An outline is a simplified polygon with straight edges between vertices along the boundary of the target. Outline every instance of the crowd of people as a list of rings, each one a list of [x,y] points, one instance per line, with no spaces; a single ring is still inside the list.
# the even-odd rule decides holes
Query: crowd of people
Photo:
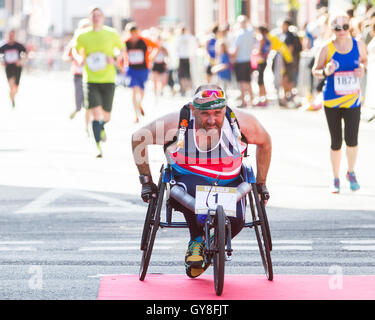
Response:
[[[341,125],[332,120],[335,116],[327,115],[338,106],[333,97],[345,97],[344,93],[328,88],[331,81],[347,81],[347,79],[328,79],[332,73],[339,70],[339,58],[335,58],[336,65],[328,59],[333,59],[335,50],[339,53],[338,32],[344,31],[348,47],[357,46],[361,55],[343,59],[358,60],[364,65],[363,73],[358,73],[361,94],[357,97],[356,106],[364,105],[367,101],[371,104],[371,90],[365,90],[374,75],[375,37],[375,8],[369,5],[366,12],[361,14],[352,10],[345,12],[344,21],[334,24],[325,7],[321,9],[316,19],[299,29],[288,19],[284,20],[279,28],[271,29],[266,25],[254,26],[248,18],[242,15],[231,25],[215,24],[207,34],[198,38],[190,33],[184,25],[174,29],[157,27],[141,31],[134,21],[127,24],[123,35],[104,25],[105,17],[100,7],[90,11],[89,19],[82,20],[64,52],[63,59],[71,63],[74,82],[76,106],[70,116],[72,120],[80,110],[86,109],[85,123],[87,132],[92,132],[99,151],[98,158],[103,156],[101,143],[106,141],[105,126],[110,120],[116,86],[123,85],[131,89],[136,124],[145,113],[143,103],[147,81],[151,79],[155,98],[163,95],[168,88],[171,95],[191,96],[197,75],[201,82],[217,84],[228,93],[236,92],[237,108],[259,107],[266,108],[273,99],[278,106],[286,108],[305,107],[309,110],[325,109],[332,140],[332,161],[335,178],[335,191],[339,192],[338,170],[341,157],[337,151],[341,150]],[[0,47],[10,88],[10,98],[14,108],[22,70],[28,55],[27,46],[16,42],[16,33],[13,29],[9,34],[7,43]],[[345,123],[348,128],[345,139],[349,148],[356,146],[360,115],[358,111],[354,124]],[[357,152],[355,148],[347,155],[350,160],[348,177],[353,181],[354,167]],[[322,47],[327,51],[322,59]],[[367,119],[374,120],[375,114]],[[353,189],[360,188],[353,184]],[[343,107],[351,108],[351,104]]]

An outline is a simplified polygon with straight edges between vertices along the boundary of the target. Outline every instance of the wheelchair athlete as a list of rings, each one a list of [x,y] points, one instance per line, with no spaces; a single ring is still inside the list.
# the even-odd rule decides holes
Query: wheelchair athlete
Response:
[[[225,93],[219,86],[212,84],[206,84],[201,86],[196,90],[193,102],[187,105],[179,112],[171,113],[149,124],[135,132],[132,137],[133,156],[140,175],[140,181],[142,185],[141,198],[148,203],[152,197],[156,197],[157,188],[152,178],[148,160],[147,145],[163,145],[168,163],[172,170],[173,180],[195,198],[196,185],[214,185],[236,187],[244,181],[241,174],[243,158],[247,153],[248,144],[256,144],[257,188],[266,204],[269,194],[266,185],[266,180],[271,158],[272,145],[270,136],[254,116],[244,111],[236,109],[234,113],[227,105]],[[204,224],[206,216],[200,216],[179,204],[173,199],[169,199],[174,209],[183,213],[190,232],[190,239],[185,257],[186,274],[192,278],[199,276],[210,266],[204,263]],[[246,197],[237,203],[236,217],[229,217],[231,224],[231,235],[233,239],[244,227],[245,217]]]

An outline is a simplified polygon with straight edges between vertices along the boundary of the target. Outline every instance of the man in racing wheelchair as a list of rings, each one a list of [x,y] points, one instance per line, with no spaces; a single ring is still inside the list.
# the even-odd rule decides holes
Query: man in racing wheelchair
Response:
[[[258,192],[266,204],[269,197],[269,193],[266,187],[266,181],[271,159],[272,145],[270,136],[256,118],[249,113],[241,110],[231,110],[227,105],[225,92],[218,86],[213,84],[206,84],[201,86],[196,90],[193,101],[182,108],[180,112],[170,113],[136,131],[132,137],[133,156],[140,175],[140,181],[142,185],[141,196],[144,202],[149,202],[151,198],[157,196],[157,188],[152,178],[148,160],[147,145],[163,145],[166,157],[172,172],[174,181],[194,198],[197,185],[214,185],[232,187],[238,187],[244,180],[241,173],[243,166],[243,159],[247,154],[248,143],[256,145],[256,180]],[[204,262],[204,247],[203,243],[205,215],[197,215],[171,198],[172,208],[183,213],[190,232],[190,239],[185,257],[186,274],[192,278],[199,276],[210,266]],[[229,217],[232,239],[244,228],[246,202],[244,198],[237,203],[236,217]]]

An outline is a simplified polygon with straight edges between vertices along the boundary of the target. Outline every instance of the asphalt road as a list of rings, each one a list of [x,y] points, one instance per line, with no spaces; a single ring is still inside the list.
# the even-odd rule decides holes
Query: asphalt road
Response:
[[[15,111],[9,106],[5,81],[1,78],[0,115],[2,122],[0,129],[0,299],[97,299],[101,275],[114,274],[137,274],[141,257],[139,246],[146,206],[140,201],[138,175],[132,160],[130,145],[130,135],[139,125],[134,124],[129,90],[120,87],[116,94],[112,121],[107,127],[108,141],[104,149],[104,159],[96,159],[93,138],[86,137],[83,113],[71,122],[69,115],[73,108],[72,81],[70,74],[37,74],[24,74]],[[267,209],[274,246],[272,257],[275,274],[328,274],[340,271],[345,275],[375,275],[375,174],[373,168],[373,147],[374,123],[361,123],[360,150],[357,168],[357,173],[362,189],[353,194],[344,179],[346,166],[344,160],[342,169],[343,189],[340,195],[330,195],[331,176],[328,133],[323,112],[309,112],[297,110],[285,110],[273,105],[267,109],[250,109],[270,133],[273,140],[273,156],[268,181],[271,198]],[[184,274],[183,261],[188,239],[188,230],[163,230],[158,232],[149,272]],[[253,230],[245,230],[235,239],[233,259],[226,266],[226,272],[236,274],[262,274],[263,270]],[[156,101],[150,91],[145,98],[146,117],[140,125],[170,111],[177,110],[188,101],[184,98],[165,96]],[[163,161],[162,151],[154,147],[150,153],[152,170],[155,178]]]

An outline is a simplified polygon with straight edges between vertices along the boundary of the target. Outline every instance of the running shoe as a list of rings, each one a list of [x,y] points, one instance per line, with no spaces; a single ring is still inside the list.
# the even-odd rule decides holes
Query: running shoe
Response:
[[[267,107],[268,105],[269,104],[265,101],[261,101],[256,104],[254,105],[257,107]]]
[[[350,188],[352,191],[356,191],[360,189],[360,185],[358,184],[356,176],[354,172],[347,172],[346,178],[350,183]]]
[[[103,154],[102,149],[100,145],[100,141],[99,143],[98,141],[97,146],[99,153],[96,157],[97,158],[103,158]]]
[[[196,268],[195,268],[188,266],[186,268],[186,275],[191,278],[196,278],[206,271],[209,268],[210,264],[211,263],[206,263],[204,267]]]
[[[191,267],[198,268],[203,268],[204,260],[203,254],[204,248],[203,242],[199,242],[195,240],[189,242],[188,249],[185,256],[185,267],[187,268]]]
[[[72,121],[75,117],[77,112],[75,111],[70,114],[70,118]]]
[[[337,194],[341,193],[340,192],[340,180],[337,178],[335,178],[334,181],[334,185],[332,191],[332,193]]]

